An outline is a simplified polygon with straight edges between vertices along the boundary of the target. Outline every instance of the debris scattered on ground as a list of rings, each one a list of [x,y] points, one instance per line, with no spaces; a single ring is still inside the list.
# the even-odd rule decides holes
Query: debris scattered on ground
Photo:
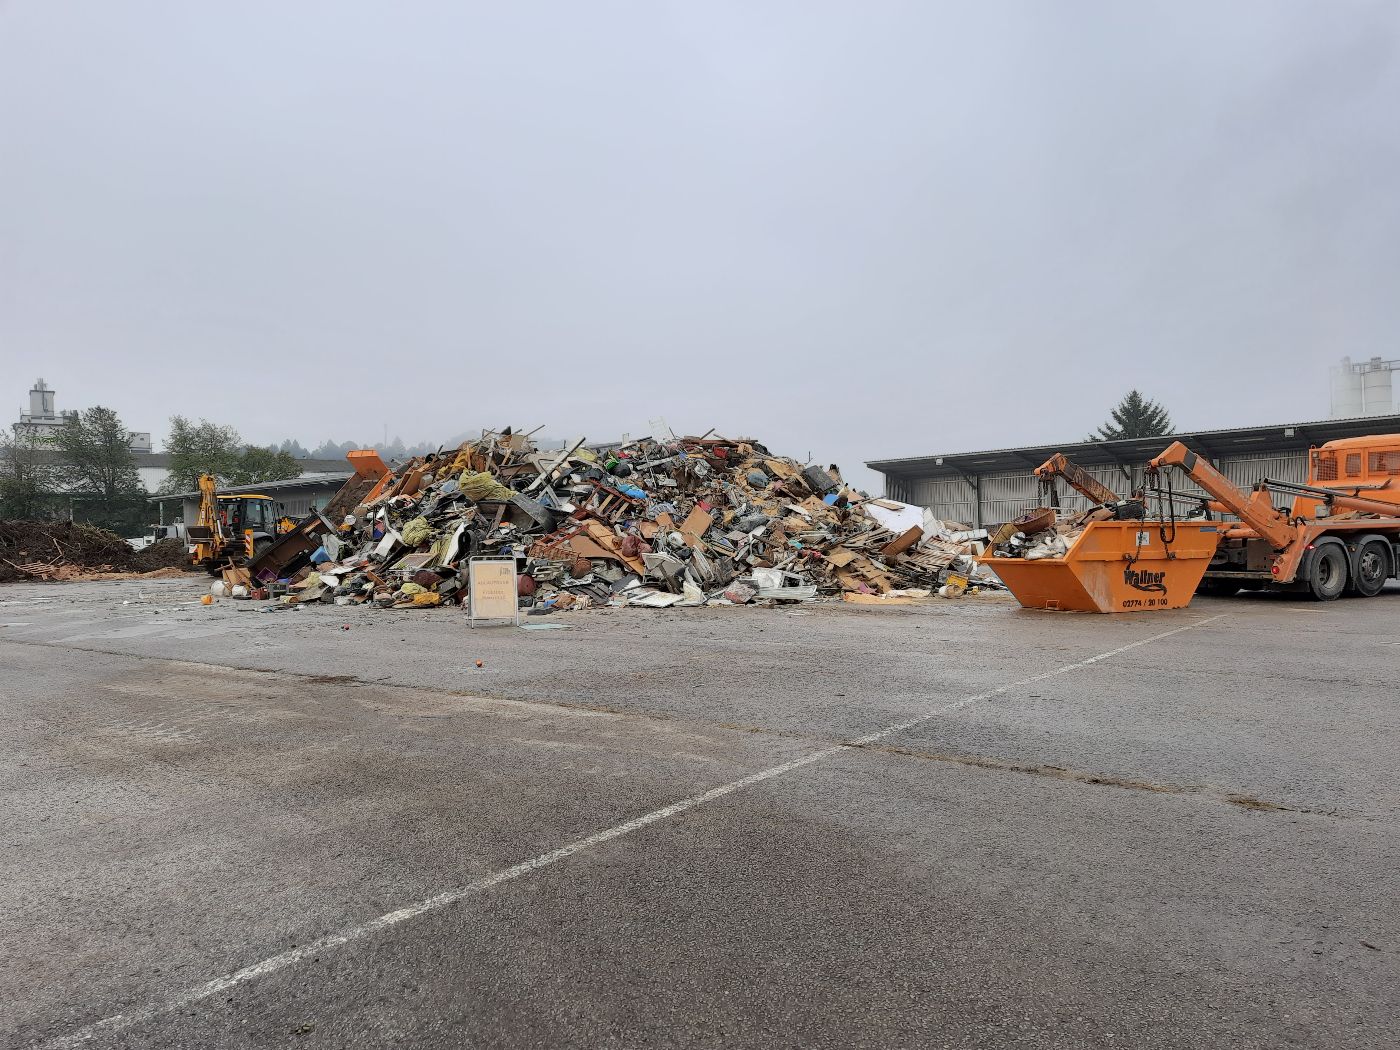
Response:
[[[95,526],[65,522],[18,521],[0,521],[0,581],[19,580],[71,580],[101,574],[118,573],[140,575],[157,571],[166,576],[186,565],[188,558],[184,544],[177,540],[162,541],[137,551],[118,535]]]
[[[458,448],[410,460],[375,478],[358,473],[331,502],[335,517],[314,515],[247,566],[249,579],[220,581],[227,594],[267,592],[287,604],[326,603],[412,609],[464,602],[470,558],[514,556],[519,572],[519,601],[532,617],[600,605],[656,608],[799,602],[853,595],[898,602],[939,593],[953,597],[997,582],[974,563],[988,534],[895,501],[873,499],[845,485],[837,467],[822,468],[772,454],[758,441],[705,436],[676,438],[662,427],[656,437],[591,448],[578,439],[557,450],[539,450],[525,433],[488,432]]]

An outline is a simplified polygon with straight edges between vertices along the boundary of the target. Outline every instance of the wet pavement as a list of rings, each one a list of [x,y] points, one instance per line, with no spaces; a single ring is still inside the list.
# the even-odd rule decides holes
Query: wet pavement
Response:
[[[1320,605],[1260,596],[1198,601],[1185,611],[1110,618],[1025,612],[1000,599],[889,609],[819,606],[566,613],[567,630],[471,629],[457,611],[260,610],[252,603],[198,604],[198,580],[0,586],[0,813],[0,1046],[263,1047],[491,1046],[1393,1047],[1400,973],[1400,792],[1392,776],[1400,754],[1399,646],[1393,629],[1400,593]]]

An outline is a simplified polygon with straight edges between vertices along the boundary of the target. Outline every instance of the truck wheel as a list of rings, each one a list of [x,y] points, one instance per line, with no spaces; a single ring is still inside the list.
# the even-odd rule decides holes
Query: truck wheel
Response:
[[[1345,548],[1339,543],[1328,543],[1317,546],[1313,553],[1307,582],[1310,594],[1318,601],[1329,601],[1337,599],[1344,591],[1348,582],[1348,561]]]
[[[1357,552],[1356,565],[1349,591],[1359,596],[1370,597],[1379,593],[1392,573],[1390,544],[1382,538],[1370,538],[1362,542]]]

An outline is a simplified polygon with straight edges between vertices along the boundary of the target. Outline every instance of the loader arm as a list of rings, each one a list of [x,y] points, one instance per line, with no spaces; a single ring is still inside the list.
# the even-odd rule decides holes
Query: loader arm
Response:
[[[223,537],[218,516],[217,483],[214,477],[206,474],[200,476],[198,483],[200,500],[196,522],[186,526],[186,539],[192,545],[191,562],[196,565],[209,562],[219,555]]]
[[[1055,477],[1061,477],[1072,487],[1095,504],[1105,505],[1119,503],[1119,496],[1101,483],[1080,466],[1072,462],[1062,453],[1057,453],[1034,471],[1037,477],[1043,481],[1048,481]]]
[[[200,502],[196,524],[214,530],[218,523],[217,484],[216,480],[212,475],[202,474],[198,481],[198,490],[200,494]]]
[[[1161,454],[1149,462],[1148,470],[1155,473],[1165,467],[1176,467],[1214,498],[1227,510],[1249,526],[1276,551],[1283,551],[1297,539],[1297,530],[1290,524],[1288,516],[1273,506],[1271,494],[1266,486],[1246,495],[1206,460],[1200,457],[1181,442],[1175,442]]]

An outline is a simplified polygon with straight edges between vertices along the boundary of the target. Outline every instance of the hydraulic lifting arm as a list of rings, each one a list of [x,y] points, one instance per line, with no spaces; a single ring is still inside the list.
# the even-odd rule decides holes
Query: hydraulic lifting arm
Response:
[[[1033,472],[1042,482],[1047,483],[1055,477],[1063,477],[1068,484],[1095,504],[1110,505],[1120,502],[1118,495],[1101,483],[1080,466],[1072,462],[1062,453],[1056,453]]]
[[[1329,512],[1337,509],[1391,517],[1400,515],[1400,503],[1372,499],[1359,495],[1360,486],[1353,486],[1351,492],[1339,491],[1342,487],[1319,486],[1286,482],[1265,478],[1262,483],[1266,487],[1292,495],[1313,496],[1329,508]],[[1388,488],[1387,483],[1374,486],[1378,489]]]
[[[1176,467],[1208,493],[1227,510],[1249,526],[1276,551],[1285,550],[1297,537],[1297,530],[1290,524],[1288,515],[1274,507],[1269,490],[1265,486],[1255,490],[1247,496],[1209,463],[1180,442],[1174,442],[1169,448],[1148,463],[1148,470],[1154,473],[1165,467]]]

